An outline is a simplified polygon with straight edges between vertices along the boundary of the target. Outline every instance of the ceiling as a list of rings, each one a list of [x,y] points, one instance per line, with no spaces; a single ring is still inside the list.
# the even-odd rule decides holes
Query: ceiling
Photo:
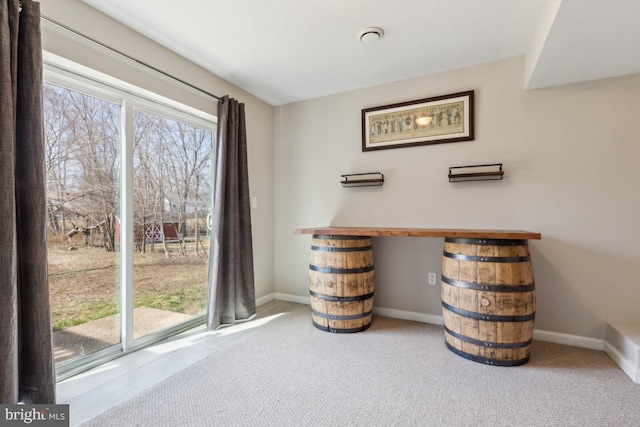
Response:
[[[87,4],[272,105],[279,105],[478,64],[519,55],[527,55],[527,72],[523,79],[523,87],[530,89],[640,72],[640,26],[636,23],[640,15],[640,1],[634,0],[287,0],[82,0]],[[377,42],[365,44],[359,40],[360,29],[373,26],[383,28],[384,36]]]

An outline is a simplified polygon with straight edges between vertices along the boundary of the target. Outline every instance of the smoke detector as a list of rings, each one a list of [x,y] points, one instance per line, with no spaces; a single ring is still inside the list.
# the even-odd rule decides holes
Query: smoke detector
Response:
[[[362,42],[367,44],[377,41],[384,35],[384,31],[380,28],[374,27],[364,28],[359,34],[359,37]]]

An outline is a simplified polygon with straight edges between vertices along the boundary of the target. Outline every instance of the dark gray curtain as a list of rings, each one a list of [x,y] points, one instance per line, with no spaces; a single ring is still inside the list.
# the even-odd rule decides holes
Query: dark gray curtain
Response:
[[[20,402],[50,404],[55,403],[55,371],[53,357],[48,288],[45,216],[44,144],[42,106],[42,64],[39,3],[28,0],[2,0],[0,7],[0,403],[7,404]]]
[[[247,157],[247,147],[244,105],[225,95],[218,109],[218,118],[212,235],[210,247],[207,323],[208,329],[214,329],[224,324],[232,324],[239,320],[247,319],[255,313],[255,297],[253,259]]]

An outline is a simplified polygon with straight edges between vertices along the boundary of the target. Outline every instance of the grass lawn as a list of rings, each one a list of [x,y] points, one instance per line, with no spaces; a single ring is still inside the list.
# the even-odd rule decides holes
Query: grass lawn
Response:
[[[106,252],[102,247],[78,246],[76,250],[69,250],[67,245],[50,244],[48,249],[49,265],[49,286],[53,328],[58,330],[119,313],[118,257],[120,253]],[[177,248],[169,258],[163,253],[134,253],[134,307],[143,306],[193,315],[204,313],[206,296],[207,256],[202,252],[197,257],[192,249],[182,256]]]

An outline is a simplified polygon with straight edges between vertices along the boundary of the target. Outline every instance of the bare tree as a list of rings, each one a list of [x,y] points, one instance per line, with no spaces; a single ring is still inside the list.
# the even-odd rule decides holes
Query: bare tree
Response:
[[[183,235],[187,233],[186,220],[189,212],[194,217],[194,227],[196,255],[198,254],[200,241],[199,218],[199,206],[201,185],[208,175],[207,172],[211,165],[212,137],[211,132],[183,123],[175,122],[175,130],[172,135],[173,139],[171,154],[168,160],[170,164],[171,176],[179,197],[179,216],[181,231]]]
[[[111,251],[116,249],[117,207],[120,168],[119,157],[119,135],[121,107],[106,101],[55,85],[44,84],[46,163],[48,190],[48,213],[51,232],[70,237],[80,234],[93,238],[99,235],[106,249]],[[206,216],[208,197],[210,191],[212,138],[212,132],[159,115],[137,110],[134,121],[134,228],[138,247],[144,252],[149,241],[152,252],[157,239],[146,237],[148,230],[164,230],[166,224],[177,223],[182,253],[186,253],[183,238],[189,233],[194,232],[197,255],[200,245],[200,219]],[[166,256],[170,254],[165,233],[160,232]],[[73,221],[71,228],[67,225]]]
[[[67,194],[67,167],[72,161],[75,151],[73,142],[76,138],[74,124],[75,119],[70,111],[65,90],[56,86],[45,84],[43,92],[45,144],[45,168],[47,180],[47,205],[49,221],[51,229],[55,234],[63,234],[66,228],[65,204],[68,199]]]
[[[57,233],[66,233],[66,223],[68,219],[85,222],[83,228],[100,231],[105,248],[110,251],[115,250],[115,225],[117,186],[119,175],[119,160],[118,155],[120,106],[75,91],[45,84],[45,125],[46,165],[49,199],[49,213],[52,230]],[[62,220],[61,226],[57,227],[58,217]]]
[[[193,214],[197,255],[200,238],[199,222],[200,208],[199,203],[202,199],[198,193],[201,189],[209,189],[208,185],[201,183],[210,180],[210,173],[202,171],[210,167],[211,149],[211,132],[164,117],[145,112],[137,111],[135,122],[145,132],[136,132],[136,140],[134,152],[134,164],[141,170],[136,172],[138,190],[140,194],[137,206],[153,213],[155,218],[160,218],[160,226],[164,228],[166,224],[178,222],[179,228],[176,233],[181,244],[181,252],[185,253],[183,238],[187,235],[187,216]],[[151,198],[147,191],[152,191],[156,197],[154,207],[150,205]],[[166,248],[166,240],[162,241]],[[169,253],[165,248],[165,253]]]

